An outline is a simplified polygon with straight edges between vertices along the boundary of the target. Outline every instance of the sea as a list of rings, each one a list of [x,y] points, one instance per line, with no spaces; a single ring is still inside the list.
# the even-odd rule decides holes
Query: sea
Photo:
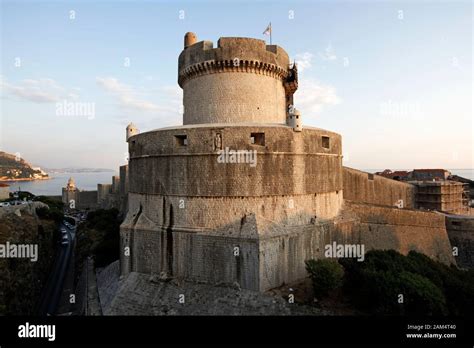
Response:
[[[456,175],[472,180],[474,180],[474,169],[450,169],[452,170],[448,170],[454,175]]]
[[[73,177],[77,187],[81,190],[97,190],[97,184],[112,184],[112,176],[120,174],[112,171],[108,171],[106,172],[91,172],[69,173],[48,173],[51,179],[45,180],[23,181],[18,181],[6,182],[10,187],[10,192],[18,191],[19,189],[22,191],[27,191],[35,195],[49,195],[60,196],[62,193],[62,187],[65,187],[69,178]]]
[[[76,187],[82,190],[97,190],[97,183],[112,184],[112,176],[120,174],[114,172],[108,171],[109,172],[67,173],[49,174],[52,179],[46,180],[10,182],[6,183],[10,185],[10,191],[12,192],[21,189],[21,191],[28,191],[35,195],[62,195],[62,187],[65,187],[69,178],[73,177],[76,183]],[[469,179],[474,180],[474,169],[447,169],[453,174]],[[372,173],[382,171],[385,169],[361,169],[364,171]],[[396,169],[400,171],[404,169]]]

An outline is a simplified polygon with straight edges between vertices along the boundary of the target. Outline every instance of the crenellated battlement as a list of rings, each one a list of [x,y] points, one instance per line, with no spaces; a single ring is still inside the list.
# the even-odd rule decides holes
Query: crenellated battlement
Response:
[[[284,49],[276,45],[266,45],[265,41],[257,39],[249,38],[223,37],[218,40],[218,44],[215,49],[212,41],[200,41],[184,48],[179,57],[178,69],[179,73],[178,82],[182,88],[182,83],[186,81],[187,72],[191,70],[207,68],[208,67],[220,67],[223,69],[230,67],[236,67],[243,66],[247,68],[230,70],[236,72],[253,72],[257,73],[270,70],[282,71],[274,76],[276,77],[287,76],[289,67],[289,59],[288,55]],[[215,69],[204,69],[210,73],[215,72]]]
[[[218,40],[217,47],[210,41],[198,41],[195,33],[186,33],[184,43],[184,48],[179,57],[178,70],[178,83],[183,89],[183,101],[184,107],[183,124],[222,123],[243,123],[248,122],[263,123],[286,124],[288,105],[292,103],[292,96],[297,88],[288,88],[290,82],[292,86],[298,86],[293,82],[295,74],[289,64],[289,57],[284,49],[276,45],[266,45],[266,41],[252,38],[223,37]]]
[[[235,57],[233,60],[227,60],[217,61],[213,60],[201,62],[191,65],[179,72],[178,83],[181,87],[188,80],[202,75],[225,72],[238,72],[253,73],[272,77],[283,81],[288,77],[288,70],[279,66],[272,64],[258,61],[248,60],[243,60]]]

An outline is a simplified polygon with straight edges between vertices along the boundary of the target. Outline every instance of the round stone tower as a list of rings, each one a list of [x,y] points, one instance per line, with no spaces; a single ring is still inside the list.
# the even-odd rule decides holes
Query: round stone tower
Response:
[[[73,178],[71,176],[68,180],[66,188],[68,190],[75,190],[76,188],[75,182]]]
[[[287,120],[287,103],[291,96],[284,87],[291,72],[289,58],[285,50],[276,45],[268,45],[262,40],[247,38],[220,38],[215,49],[211,41],[201,41],[196,43],[198,37],[193,33],[186,33],[185,38],[185,47],[179,57],[178,82],[183,90],[183,97],[184,111],[183,124],[228,123],[272,123],[285,124]]]
[[[71,176],[68,180],[66,187],[62,187],[62,202],[69,208],[75,208],[77,201],[78,203],[79,192],[78,188],[76,186],[75,181]]]
[[[336,217],[342,205],[342,161],[341,136],[335,132],[301,125],[301,115],[293,106],[293,95],[299,86],[296,66],[290,66],[287,53],[279,46],[266,44],[261,40],[245,38],[220,38],[216,49],[210,41],[197,41],[195,33],[185,35],[185,46],[179,57],[178,82],[183,89],[183,125],[139,133],[133,125],[126,131],[129,150],[129,209],[121,228],[121,268],[123,276],[131,271],[159,274],[163,272],[173,277],[210,282],[239,283],[244,289],[265,290],[306,277],[305,260],[316,257],[323,252],[328,229],[321,227]]]

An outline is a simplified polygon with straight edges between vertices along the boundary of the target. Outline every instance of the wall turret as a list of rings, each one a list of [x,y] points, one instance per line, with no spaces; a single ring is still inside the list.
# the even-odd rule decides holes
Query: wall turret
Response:
[[[288,125],[293,128],[293,130],[297,132],[301,132],[302,130],[302,124],[301,115],[300,111],[295,108],[292,106],[290,106],[288,116]]]
[[[196,43],[197,41],[197,36],[196,34],[191,32],[187,32],[185,35],[184,40],[184,47],[185,49],[190,46]]]
[[[137,134],[139,134],[139,131],[137,127],[132,123],[130,123],[126,128],[126,140],[128,143],[129,138]]]

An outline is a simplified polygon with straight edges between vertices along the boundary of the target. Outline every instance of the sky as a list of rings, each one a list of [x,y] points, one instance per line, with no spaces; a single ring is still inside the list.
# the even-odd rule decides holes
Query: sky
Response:
[[[303,124],[333,131],[342,134],[344,165],[358,169],[377,168],[405,169],[420,168],[473,168],[473,81],[472,72],[473,26],[472,1],[163,1],[44,1],[0,0],[1,60],[0,85],[0,150],[16,154],[36,165],[48,168],[89,167],[115,169],[126,162],[125,126],[133,121],[141,131],[182,124],[182,92],[177,83],[177,58],[183,48],[184,33],[194,31],[200,40],[211,40],[216,45],[219,37],[236,36],[270,39],[262,33],[271,21],[273,43],[283,47],[299,67],[299,88],[294,97],[296,107],[302,111]]]

